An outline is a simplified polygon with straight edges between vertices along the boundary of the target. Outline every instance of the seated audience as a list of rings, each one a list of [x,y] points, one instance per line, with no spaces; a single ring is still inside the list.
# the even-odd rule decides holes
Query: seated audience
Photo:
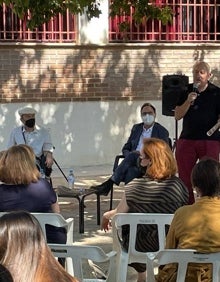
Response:
[[[10,271],[14,282],[52,282],[56,281],[63,282],[77,282],[78,280],[69,275],[61,265],[57,261],[51,252],[45,241],[43,233],[36,218],[29,213],[24,211],[13,212],[7,213],[0,218],[0,263]]]
[[[196,202],[194,204],[179,208],[176,212],[168,233],[166,243],[166,248],[171,249],[195,249],[199,252],[203,253],[220,252],[220,226],[219,222],[220,208],[220,163],[213,159],[207,158],[198,162],[194,167],[192,171],[191,178],[192,185],[198,195]],[[200,265],[191,265],[188,267],[186,281],[212,281],[210,265],[206,264],[202,264]],[[176,281],[176,268],[175,264],[170,264],[160,268],[157,281],[168,281],[172,282]]]
[[[109,228],[109,222],[114,215],[118,213],[173,213],[180,207],[188,203],[188,190],[180,179],[175,175],[177,171],[177,166],[172,152],[169,146],[165,141],[155,138],[148,138],[143,141],[143,146],[141,152],[141,162],[140,164],[145,172],[142,178],[135,179],[125,186],[125,192],[123,197],[117,207],[113,210],[105,212],[102,219],[101,229],[107,231]],[[138,228],[136,247],[138,251],[157,251],[158,247],[157,232],[154,226],[140,225]],[[138,272],[138,282],[145,281],[146,275],[146,264],[134,263],[130,265]],[[123,240],[123,246],[127,249],[129,240],[127,231],[125,227],[122,234]]]
[[[101,195],[107,195],[112,188],[114,184],[119,185],[122,181],[126,184],[130,182],[132,179],[137,178],[142,176],[142,172],[139,166],[139,158],[144,138],[148,138],[152,137],[161,139],[169,144],[169,132],[159,123],[155,122],[156,114],[156,109],[152,104],[148,103],[144,103],[141,107],[140,115],[141,113],[142,122],[134,125],[133,126],[129,137],[122,149],[123,156],[125,157],[124,159],[116,169],[113,174],[108,180],[101,184],[90,188],[98,190],[96,191]]]
[[[0,179],[2,182],[0,185],[0,211],[26,210],[30,212],[38,212],[47,213],[51,212],[60,213],[60,210],[55,191],[47,180],[40,178],[40,173],[36,166],[34,153],[31,147],[22,144],[10,147],[9,149],[5,151],[0,159]],[[66,243],[67,236],[65,228],[60,228],[49,225],[46,226],[48,244],[49,243]]]

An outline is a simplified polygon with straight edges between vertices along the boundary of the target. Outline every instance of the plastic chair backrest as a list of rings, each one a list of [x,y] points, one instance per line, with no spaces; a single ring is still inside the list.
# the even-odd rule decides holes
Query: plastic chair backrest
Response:
[[[67,231],[67,244],[69,244],[73,243],[73,232],[74,220],[73,218],[69,218],[65,220],[61,214],[55,213],[31,213],[32,215],[36,217],[39,222],[45,237],[46,239],[46,229],[45,225],[48,224],[58,227],[64,227]],[[0,212],[0,217],[5,214],[8,212]]]
[[[70,245],[52,244],[48,244],[51,250],[55,257],[71,258],[72,262],[71,266],[67,264],[67,272],[77,278],[81,281],[106,281],[111,282],[115,281],[115,262],[116,252],[112,251],[112,252],[106,254],[101,248],[97,246],[81,245]],[[84,259],[91,260],[100,263],[105,262],[109,262],[109,266],[106,280],[97,278],[91,279],[86,279],[83,277],[83,273],[82,260]]]
[[[142,224],[157,225],[158,232],[159,250],[156,252],[150,252],[151,256],[155,256],[159,251],[165,249],[165,239],[166,237],[165,226],[170,225],[173,218],[173,214],[166,214],[144,213],[119,213],[114,216],[112,220],[113,245],[113,250],[117,251],[117,268],[125,270],[122,272],[116,271],[119,275],[116,281],[121,282],[126,282],[126,277],[128,264],[133,262],[146,263],[146,252],[140,252],[135,249],[136,238],[137,230],[137,225]],[[118,232],[124,224],[130,226],[129,230],[130,234],[129,235],[129,246],[127,251],[122,248],[121,243],[119,239]]]
[[[147,282],[152,282],[156,281],[153,271],[153,266],[165,265],[171,263],[178,263],[177,277],[176,281],[181,282],[185,282],[187,267],[188,263],[196,263],[200,264],[205,263],[209,263],[213,264],[212,271],[212,281],[220,282],[220,252],[216,253],[209,253],[205,254],[196,252],[196,250],[185,249],[167,249],[161,251],[152,259],[147,256]]]
[[[37,218],[40,224],[46,239],[46,229],[45,225],[48,224],[58,227],[62,227],[66,229],[67,233],[67,244],[69,244],[73,243],[73,228],[74,220],[73,218],[69,218],[65,220],[61,214],[55,213],[30,213],[33,215]]]

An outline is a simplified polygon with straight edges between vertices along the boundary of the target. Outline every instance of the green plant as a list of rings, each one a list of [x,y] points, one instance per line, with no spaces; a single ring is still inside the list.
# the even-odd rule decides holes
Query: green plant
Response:
[[[4,0],[0,0],[0,6],[4,3],[8,6],[12,8],[13,12],[18,15],[19,18],[25,20],[28,28],[33,29],[44,23],[48,21],[59,13],[65,13],[68,8],[72,14],[81,14],[86,12],[89,20],[94,17],[98,17],[101,13],[100,6],[100,0]],[[161,20],[163,24],[165,24],[172,21],[172,11],[170,7],[156,4],[154,1],[142,0],[132,0],[128,1],[124,0],[110,0],[110,17],[114,17],[117,15],[130,15],[130,10],[133,9],[133,17],[137,25],[144,20],[146,21],[150,18],[155,18]],[[126,24],[122,23],[122,29],[125,29]]]

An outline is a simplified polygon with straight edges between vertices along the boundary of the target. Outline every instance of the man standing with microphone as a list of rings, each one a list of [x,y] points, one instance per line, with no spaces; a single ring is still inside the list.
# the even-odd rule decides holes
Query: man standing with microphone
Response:
[[[175,117],[178,121],[183,118],[183,127],[178,142],[177,140],[176,154],[176,158],[178,166],[179,177],[181,178],[189,190],[189,205],[195,202],[193,191],[191,184],[191,172],[196,162],[206,156],[215,159],[219,161],[220,147],[220,132],[217,128],[211,135],[207,134],[212,127],[220,120],[220,88],[209,82],[211,75],[210,67],[206,62],[198,61],[193,67],[193,84],[189,84],[186,92],[181,95],[179,100],[175,109]]]

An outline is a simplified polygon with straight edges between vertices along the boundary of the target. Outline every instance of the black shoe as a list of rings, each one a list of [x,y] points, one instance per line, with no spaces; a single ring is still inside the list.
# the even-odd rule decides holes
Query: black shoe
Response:
[[[96,190],[96,192],[97,194],[107,196],[110,191],[113,187],[114,182],[113,182],[111,178],[108,179],[108,180],[99,185],[93,186],[92,185],[90,189]]]

